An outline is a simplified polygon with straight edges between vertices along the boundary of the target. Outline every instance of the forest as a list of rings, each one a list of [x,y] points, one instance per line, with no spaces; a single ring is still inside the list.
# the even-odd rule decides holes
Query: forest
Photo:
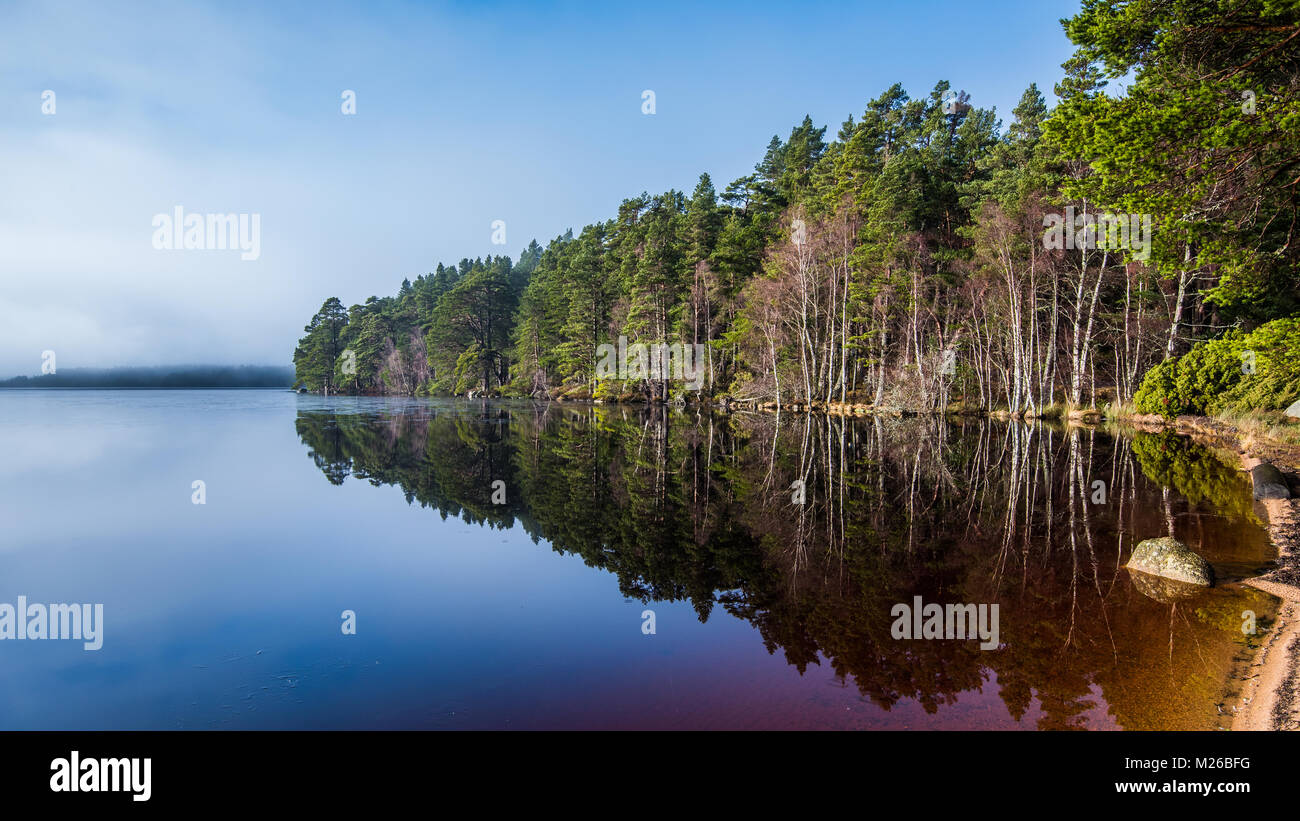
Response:
[[[1061,24],[1076,48],[1055,85],[1053,107],[1035,84],[1027,87],[1007,124],[944,80],[918,98],[894,84],[832,134],[806,117],[783,139],[774,135],[751,173],[718,188],[705,172],[692,190],[632,196],[609,219],[528,247],[519,257],[468,258],[401,282],[399,293],[348,307],[331,297],[311,319],[293,356],[298,386],[322,393],[536,397],[622,401],[738,403],[801,409],[870,408],[926,413],[959,410],[1049,416],[1102,406],[1169,415],[1184,412],[1277,412],[1300,398],[1300,246],[1296,237],[1300,171],[1300,4],[1291,0],[1084,0],[1078,13]],[[598,378],[597,348],[622,336],[639,343],[702,345],[704,376],[697,391],[679,380]]]

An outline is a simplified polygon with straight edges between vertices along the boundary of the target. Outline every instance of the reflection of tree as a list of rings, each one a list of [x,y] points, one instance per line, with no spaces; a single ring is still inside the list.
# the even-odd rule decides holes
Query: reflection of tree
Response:
[[[1132,442],[1132,449],[1142,471],[1152,482],[1174,489],[1194,505],[1204,501],[1233,519],[1254,524],[1260,523],[1253,512],[1251,494],[1244,492],[1247,482],[1245,475],[1211,456],[1208,449],[1172,432],[1144,433],[1136,434]]]
[[[912,698],[931,712],[994,680],[1011,715],[1022,719],[1037,702],[1040,727],[1086,727],[1101,695],[1123,727],[1208,726],[1227,665],[1242,646],[1225,626],[1244,592],[1220,588],[1171,607],[1139,594],[1120,568],[1134,540],[1164,532],[1158,482],[1172,481],[1181,494],[1200,493],[1235,514],[1241,504],[1209,455],[1174,441],[1156,451],[1164,461],[1151,461],[1148,445],[1077,430],[973,421],[849,419],[781,414],[715,418],[706,413],[653,409],[485,404],[352,415],[302,412],[296,426],[314,461],[337,484],[347,475],[402,487],[409,500],[472,523],[522,528],[533,538],[616,575],[622,594],[644,601],[690,600],[703,622],[716,606],[756,626],[769,653],[781,652],[801,673],[825,660],[835,674],[883,709]],[[890,608],[919,594],[925,602],[999,603],[1003,649],[984,653],[975,641],[895,641]],[[492,505],[492,481],[506,481],[507,504]],[[1108,501],[1093,501],[1095,480],[1106,482]],[[796,504],[789,486],[804,481],[804,502]],[[1181,496],[1171,502],[1183,514],[1190,505]],[[1249,607],[1263,614],[1268,607],[1253,599]]]

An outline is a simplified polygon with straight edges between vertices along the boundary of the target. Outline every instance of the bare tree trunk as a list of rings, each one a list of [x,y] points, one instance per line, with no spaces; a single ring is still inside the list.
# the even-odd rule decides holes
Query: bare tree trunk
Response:
[[[1167,360],[1173,357],[1175,349],[1177,334],[1181,319],[1185,297],[1186,287],[1188,282],[1191,257],[1190,243],[1185,243],[1185,253],[1184,264],[1180,270],[1176,299],[1164,359]]]

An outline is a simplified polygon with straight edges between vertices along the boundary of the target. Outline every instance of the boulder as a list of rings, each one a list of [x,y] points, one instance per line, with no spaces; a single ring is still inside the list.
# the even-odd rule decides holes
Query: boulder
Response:
[[[1289,499],[1291,495],[1285,479],[1279,470],[1269,463],[1262,462],[1250,470],[1255,500],[1280,499]]]
[[[1284,410],[1284,414],[1288,417],[1295,419],[1300,419],[1300,400],[1297,401]]]
[[[1205,560],[1181,542],[1171,537],[1161,537],[1142,541],[1134,549],[1126,565],[1128,569],[1195,585],[1212,586],[1214,579],[1213,569]]]

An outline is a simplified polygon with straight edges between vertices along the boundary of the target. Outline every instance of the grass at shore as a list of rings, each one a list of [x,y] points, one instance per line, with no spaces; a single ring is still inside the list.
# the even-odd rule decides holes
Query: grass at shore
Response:
[[[1273,462],[1292,472],[1300,471],[1300,425],[1279,412],[1220,413],[1213,416],[1181,416],[1171,419],[1140,413],[1130,404],[1106,408],[1106,419],[1117,424],[1149,429],[1153,425],[1183,433],[1202,436],[1223,446]]]
[[[1113,402],[1102,407],[1103,414],[1107,420],[1117,421],[1122,419],[1139,415],[1135,405],[1132,401],[1125,401],[1121,402]]]
[[[1288,421],[1284,414],[1273,412],[1260,412],[1244,413],[1224,412],[1211,417],[1216,421],[1234,428],[1239,432],[1244,441],[1255,440],[1300,448],[1300,424]]]

